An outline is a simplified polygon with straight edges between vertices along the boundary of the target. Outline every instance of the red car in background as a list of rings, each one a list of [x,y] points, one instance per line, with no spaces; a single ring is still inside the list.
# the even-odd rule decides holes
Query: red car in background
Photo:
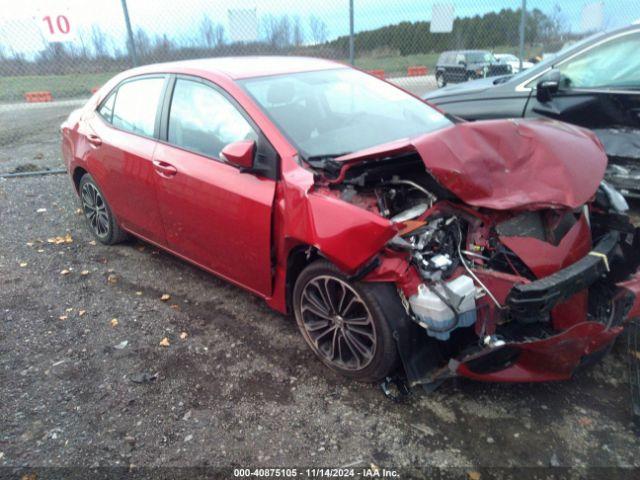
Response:
[[[357,380],[376,381],[403,371],[411,385],[433,387],[453,375],[488,381],[542,381],[568,379],[577,367],[603,355],[630,319],[640,317],[640,232],[629,223],[626,203],[619,193],[602,181],[607,161],[600,141],[587,130],[553,121],[503,120],[469,123],[445,114],[391,84],[336,62],[309,58],[247,57],[197,60],[140,67],[114,77],[62,125],[62,147],[65,162],[93,235],[104,244],[114,244],[133,234],[264,298],[273,309],[293,315],[309,347],[328,367]]]

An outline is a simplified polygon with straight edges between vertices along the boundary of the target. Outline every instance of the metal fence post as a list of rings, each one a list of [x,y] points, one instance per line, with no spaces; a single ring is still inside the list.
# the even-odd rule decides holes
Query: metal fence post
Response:
[[[138,65],[137,53],[136,52],[133,34],[129,15],[126,0],[121,0],[122,7],[126,26],[128,38],[128,48],[132,63],[134,67]]]
[[[354,48],[354,0],[349,0],[349,19],[350,25],[349,48],[349,61],[351,65],[354,65],[354,61],[355,61],[354,57],[355,53]]]
[[[524,53],[525,37],[526,12],[526,0],[522,0],[521,15],[520,21],[519,36],[519,70],[522,70]]]

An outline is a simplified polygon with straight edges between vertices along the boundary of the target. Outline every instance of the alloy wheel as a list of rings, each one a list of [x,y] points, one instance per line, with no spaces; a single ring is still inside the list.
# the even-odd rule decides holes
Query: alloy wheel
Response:
[[[82,188],[81,195],[81,199],[84,213],[93,231],[98,237],[103,238],[108,236],[110,227],[109,214],[106,204],[101,194],[93,184],[89,183],[85,183]]]
[[[375,325],[370,312],[361,296],[347,283],[339,278],[327,275],[313,277],[305,286],[302,292],[300,304],[300,312],[305,332],[315,351],[328,362],[338,368],[346,370],[361,370],[370,364],[375,354],[377,341]]]

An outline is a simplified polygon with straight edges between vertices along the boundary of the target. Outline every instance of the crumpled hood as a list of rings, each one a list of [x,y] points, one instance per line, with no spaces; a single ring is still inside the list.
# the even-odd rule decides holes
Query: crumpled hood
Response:
[[[607,159],[601,144],[594,134],[584,129],[552,120],[494,120],[478,122],[463,122],[413,139],[395,142],[345,156],[335,160],[351,163],[370,157],[417,150],[428,170],[438,182],[467,204],[499,210],[556,207],[577,208],[589,200],[595,193],[604,175]]]

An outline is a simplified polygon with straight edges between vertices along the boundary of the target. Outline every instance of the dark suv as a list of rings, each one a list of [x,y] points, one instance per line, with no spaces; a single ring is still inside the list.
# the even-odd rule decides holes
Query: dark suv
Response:
[[[512,73],[510,64],[500,63],[489,51],[477,50],[465,50],[463,51],[448,51],[441,54],[436,65],[436,79],[438,87],[443,87],[448,83],[459,83],[474,79],[508,74]]]

